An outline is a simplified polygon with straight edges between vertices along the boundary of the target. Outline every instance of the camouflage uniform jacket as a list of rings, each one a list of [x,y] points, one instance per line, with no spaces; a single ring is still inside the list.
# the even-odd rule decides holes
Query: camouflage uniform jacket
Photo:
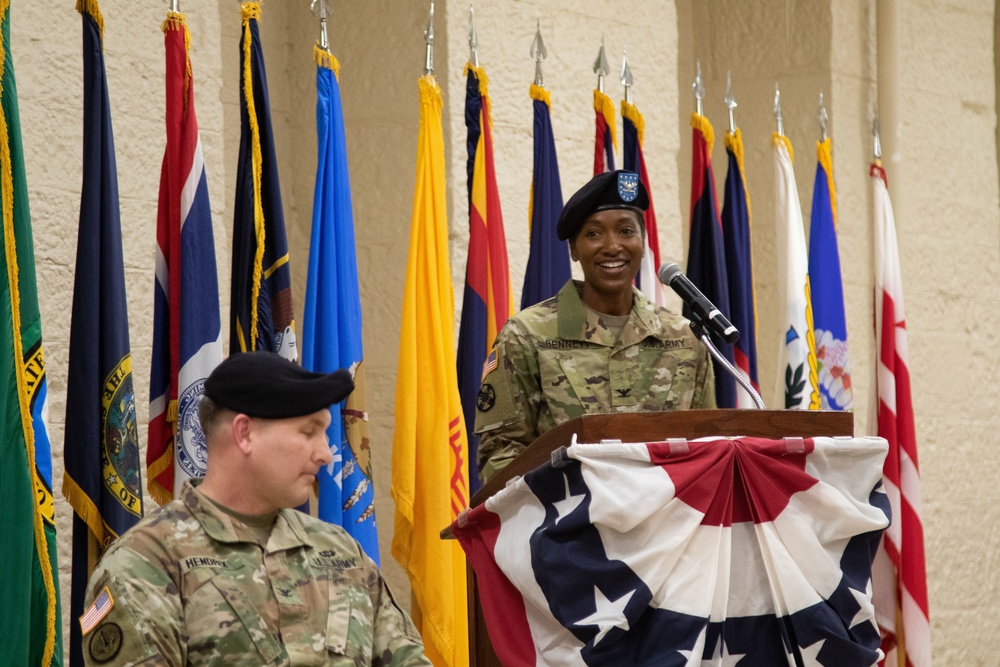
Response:
[[[290,509],[279,512],[265,548],[239,537],[247,534],[246,526],[221,510],[187,482],[178,498],[154,511],[110,546],[90,579],[87,596],[88,605],[107,589],[114,604],[97,625],[83,637],[83,654],[87,665],[244,665],[429,666],[417,630],[405,612],[399,608],[376,566],[344,530]]]
[[[475,432],[479,434],[478,457],[480,476],[486,480],[509,463],[538,436],[557,425],[585,414],[654,411],[715,407],[713,371],[708,351],[691,333],[687,320],[649,302],[639,290],[633,288],[633,307],[619,337],[605,325],[597,313],[586,308],[579,297],[579,283],[571,280],[553,297],[512,316],[498,336],[484,370],[485,374],[477,401]]]

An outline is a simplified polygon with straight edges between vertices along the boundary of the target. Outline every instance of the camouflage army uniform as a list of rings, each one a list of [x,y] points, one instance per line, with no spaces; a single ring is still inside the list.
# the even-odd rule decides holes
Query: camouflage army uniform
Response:
[[[246,525],[223,512],[188,482],[178,498],[148,515],[109,548],[90,580],[87,602],[91,603],[107,586],[114,606],[83,639],[83,654],[87,665],[351,665],[429,665],[416,627],[398,606],[375,565],[345,531],[293,510],[279,511],[265,549],[255,542]]]
[[[691,333],[687,320],[650,303],[639,290],[633,288],[633,307],[619,338],[594,312],[585,307],[579,296],[580,283],[570,280],[556,296],[512,316],[497,338],[495,368],[491,354],[478,398],[475,432],[480,435],[478,454],[480,476],[485,480],[500,470],[538,436],[559,424],[585,414],[715,408],[714,379],[708,350]]]

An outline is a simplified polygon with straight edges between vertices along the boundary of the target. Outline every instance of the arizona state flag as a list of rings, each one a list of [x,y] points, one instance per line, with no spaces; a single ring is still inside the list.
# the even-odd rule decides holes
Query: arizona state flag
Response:
[[[649,206],[644,215],[645,227],[645,250],[637,280],[637,285],[643,292],[649,301],[664,306],[665,300],[662,283],[658,280],[657,273],[660,263],[659,245],[656,218],[650,185],[643,152],[644,134],[644,118],[635,106],[624,100],[621,105],[622,112],[624,169],[638,174],[647,191],[649,198]]]
[[[432,75],[419,79],[421,105],[413,215],[403,301],[396,394],[392,466],[392,495],[396,506],[392,553],[407,572],[413,592],[411,614],[422,635],[427,656],[437,667],[468,665],[468,641],[465,556],[457,541],[440,539],[439,531],[456,519],[460,511],[468,506],[468,455],[465,428],[457,382],[453,330],[454,304],[449,257],[443,137],[441,116],[442,94]]]
[[[571,276],[568,243],[557,238],[556,225],[563,206],[559,169],[551,121],[551,100],[549,91],[533,83],[530,88],[530,95],[533,101],[534,124],[533,129],[533,170],[529,214],[530,245],[522,292],[521,309],[554,296]]]
[[[744,169],[744,150],[741,131],[737,128],[732,132],[726,132],[724,140],[728,159],[728,170],[724,187],[724,202],[721,217],[728,279],[731,321],[741,335],[733,347],[735,368],[748,379],[753,387],[759,392],[756,334],[756,305],[751,245],[751,210]],[[749,393],[737,385],[737,408],[754,408],[755,404]]]
[[[729,285],[724,252],[722,228],[717,209],[714,178],[711,161],[711,152],[714,141],[714,130],[706,117],[693,111],[691,118],[693,140],[690,238],[687,265],[687,276],[728,320],[730,316]],[[713,365],[715,377],[716,403],[719,408],[736,408],[736,382],[725,368],[713,358]],[[717,335],[712,334],[713,343],[729,362],[733,363],[733,346],[724,342]],[[691,318],[690,308],[686,304],[683,310],[685,317]]]
[[[4,535],[0,543],[0,625],[3,629],[3,661],[13,665],[63,665],[63,657],[50,445],[47,429],[47,388],[35,272],[33,242],[12,55],[10,49],[10,13],[8,0],[0,0],[2,102],[0,109],[0,245],[3,251],[0,261],[0,417],[0,500],[5,512]]]
[[[309,370],[326,373],[348,367],[354,376],[355,388],[345,402],[330,406],[332,420],[327,432],[334,462],[318,472],[318,518],[341,526],[357,540],[376,563],[380,562],[375,513],[363,362],[362,321],[353,218],[343,113],[338,79],[339,61],[327,51],[314,46],[316,64],[318,157],[303,325],[302,365]]]
[[[476,411],[476,401],[483,373],[483,364],[490,352],[497,334],[511,314],[512,299],[505,235],[494,166],[490,103],[488,95],[488,79],[484,69],[467,64],[466,123],[468,130],[469,243],[465,285],[458,348],[458,383],[467,430],[469,465],[470,495],[480,488],[476,463],[478,439],[473,433]]]
[[[294,361],[298,358],[295,332],[288,249],[282,207],[264,61],[258,30],[261,7],[259,1],[242,4],[240,91],[241,138],[237,171],[231,279],[230,354],[253,350],[268,350]]]
[[[836,199],[833,177],[831,138],[816,143],[818,159],[812,204],[808,264],[816,345],[816,360],[821,406],[825,410],[850,410],[853,406],[853,394],[848,353],[846,321],[837,234]]]
[[[127,312],[115,152],[103,51],[103,20],[96,0],[77,0],[77,10],[82,14],[84,77],[83,179],[71,324],[65,431],[65,472],[62,492],[74,509],[70,655],[71,665],[82,664],[80,624],[76,621],[82,613],[87,581],[101,552],[141,518],[143,511],[141,474]]]
[[[167,143],[161,170],[157,225],[157,247],[154,298],[154,323],[147,453],[147,482],[152,498],[162,504],[173,498],[185,480],[204,476],[207,456],[198,414],[205,379],[223,358],[215,252],[210,203],[199,131],[194,106],[194,86],[187,46],[190,36],[184,14],[169,12],[163,26],[166,55],[166,113]]]
[[[816,348],[812,316],[811,295],[802,214],[794,175],[792,146],[788,138],[775,132],[772,136],[776,174],[776,244],[778,275],[778,298],[782,300],[785,313],[783,327],[785,332],[779,354],[779,402],[786,409],[820,409],[820,401],[816,363]]]
[[[595,142],[594,175],[606,172],[615,171],[615,155],[616,133],[615,108],[611,98],[596,88],[594,94],[595,124]]]

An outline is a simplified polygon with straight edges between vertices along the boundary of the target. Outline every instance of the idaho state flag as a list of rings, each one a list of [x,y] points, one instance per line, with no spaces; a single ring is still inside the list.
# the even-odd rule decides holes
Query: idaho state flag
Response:
[[[65,430],[63,494],[74,509],[70,664],[82,664],[80,624],[76,620],[82,614],[87,581],[102,551],[140,519],[143,513],[141,473],[129,336],[115,151],[103,50],[103,20],[96,0],[78,0],[77,9],[82,15],[84,80],[83,178],[71,323]]]
[[[812,204],[808,264],[816,345],[816,360],[821,406],[823,410],[849,410],[853,408],[853,394],[848,353],[846,321],[837,235],[836,200],[833,177],[831,141],[829,137],[817,144],[818,159]]]
[[[266,75],[258,28],[261,9],[259,1],[242,4],[240,91],[241,140],[238,159],[232,257],[230,354],[253,350],[269,350],[295,362],[298,357],[294,326],[289,260],[270,114]]]
[[[644,443],[575,444],[553,453],[554,460],[515,480],[451,525],[476,571],[488,630],[502,663],[509,665],[626,665],[657,666],[736,665],[742,667],[874,665],[880,645],[870,595],[872,557],[890,516],[879,469],[887,447],[881,438],[708,439]]]
[[[725,132],[725,143],[728,159],[728,170],[725,183],[724,202],[721,218],[728,276],[731,322],[740,332],[740,336],[733,348],[734,352],[734,365],[750,382],[759,393],[757,362],[756,327],[756,305],[751,244],[751,211],[744,170],[744,151],[741,132],[738,128],[733,132]],[[737,408],[754,408],[755,404],[749,393],[737,385]]]
[[[476,412],[476,401],[480,388],[484,362],[493,346],[497,334],[510,316],[512,300],[505,235],[494,167],[490,103],[487,90],[488,80],[484,70],[467,63],[466,123],[468,131],[469,243],[465,286],[458,347],[458,381],[467,431],[471,495],[480,487],[476,466],[478,437],[473,434]]]
[[[635,106],[623,100],[622,106],[624,169],[638,174],[649,195],[649,206],[644,215],[646,246],[636,284],[643,292],[649,301],[662,306],[666,304],[662,283],[658,280],[657,273],[660,263],[659,245],[656,218],[651,189],[643,153],[644,133],[644,118]]]
[[[556,231],[557,222],[563,206],[560,177],[551,121],[551,101],[549,91],[532,83],[530,90],[534,113],[533,150],[533,171],[529,212],[530,246],[522,293],[521,308],[526,308],[554,296],[571,277],[568,243],[558,239]]]
[[[5,513],[4,535],[0,542],[0,625],[3,629],[3,661],[12,665],[63,665],[63,658],[51,451],[47,427],[47,390],[40,315],[38,305],[33,243],[12,53],[10,49],[10,9],[7,0],[0,0],[0,28],[3,34],[0,49],[0,73],[2,96],[0,107],[0,337],[0,499]]]
[[[334,461],[318,473],[318,517],[327,522],[340,525],[357,540],[376,563],[380,562],[375,513],[363,360],[362,322],[352,206],[343,113],[338,79],[339,63],[328,51],[313,47],[316,61],[318,157],[303,325],[302,366],[309,370],[326,373],[348,367],[354,376],[355,388],[344,403],[331,406],[331,425],[326,429]]]
[[[730,319],[729,285],[723,245],[722,228],[717,209],[714,179],[711,162],[711,152],[714,141],[714,131],[707,118],[693,112],[691,118],[693,140],[691,214],[689,248],[686,273],[689,278],[726,318]],[[726,369],[713,358],[717,408],[736,408],[736,382]],[[712,334],[713,343],[729,362],[733,363],[733,345],[724,343],[717,335]],[[691,315],[689,307],[685,304],[683,314],[690,319]]]
[[[392,494],[396,509],[392,553],[408,574],[413,594],[411,613],[422,635],[427,656],[435,666],[465,666],[469,661],[465,557],[457,542],[440,539],[440,530],[452,522],[469,503],[466,431],[458,389],[453,328],[454,302],[449,256],[441,91],[432,75],[419,79],[421,109],[413,213],[401,320],[392,459]]]
[[[595,88],[594,93],[595,125],[595,142],[594,175],[606,172],[615,171],[615,155],[616,133],[615,108],[611,99],[605,94]]]
[[[161,170],[157,226],[156,278],[154,292],[154,324],[147,454],[147,482],[152,498],[162,504],[173,498],[186,479],[204,477],[207,457],[198,411],[205,380],[223,357],[214,240],[210,204],[200,138],[194,104],[194,86],[187,46],[190,37],[184,14],[169,13],[163,25],[166,53],[166,110],[167,142]]]

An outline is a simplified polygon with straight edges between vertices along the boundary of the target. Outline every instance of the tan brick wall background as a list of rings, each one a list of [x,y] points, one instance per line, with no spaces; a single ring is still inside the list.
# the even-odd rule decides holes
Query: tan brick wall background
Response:
[[[782,0],[612,3],[600,0],[481,0],[476,7],[480,62],[490,76],[498,178],[517,303],[527,256],[527,210],[531,173],[531,106],[527,91],[535,70],[529,50],[538,20],[550,55],[544,65],[565,198],[588,179],[592,165],[594,60],[603,35],[611,68],[606,92],[618,102],[621,50],[627,47],[635,80],[634,101],[646,118],[646,155],[660,226],[661,250],[666,260],[685,261],[689,200],[691,84],[695,60],[700,60],[706,88],[705,113],[716,127],[716,185],[724,183],[725,75],[731,69],[746,146],[760,317],[759,346],[765,400],[775,394],[777,339],[775,308],[773,170],[769,143],[774,82],[781,86],[786,133],[794,144],[799,192],[807,221],[814,179],[817,96],[822,90],[829,111],[858,433],[867,431],[873,372],[871,195],[866,166],[871,158],[870,121],[876,103],[898,121],[883,127],[887,172],[897,220],[908,321],[910,358],[921,460],[935,664],[994,665],[1000,641],[987,630],[1000,624],[998,538],[1000,457],[993,444],[1000,429],[993,336],[1000,326],[1000,205],[997,174],[995,4],[986,0],[890,2]],[[329,41],[340,60],[363,305],[378,514],[384,571],[400,597],[406,600],[406,577],[389,554],[393,515],[389,484],[398,329],[412,197],[418,112],[417,78],[422,72],[426,2],[334,2]],[[19,88],[48,371],[64,617],[68,625],[71,511],[60,495],[69,329],[81,177],[82,97],[80,18],[69,1],[20,0],[11,9],[12,50]],[[103,0],[106,58],[117,150],[136,398],[143,448],[148,399],[156,200],[163,146],[163,43],[159,28],[168,3]],[[311,48],[319,30],[305,0],[270,0],[261,21],[298,313],[301,320],[315,165],[315,87]],[[212,204],[224,322],[228,313],[229,255],[236,155],[239,140],[238,75],[239,6],[234,0],[182,2],[190,27],[198,112]],[[444,122],[456,305],[461,303],[467,237],[463,66],[467,59],[468,3],[438,0],[436,74],[445,94]]]

